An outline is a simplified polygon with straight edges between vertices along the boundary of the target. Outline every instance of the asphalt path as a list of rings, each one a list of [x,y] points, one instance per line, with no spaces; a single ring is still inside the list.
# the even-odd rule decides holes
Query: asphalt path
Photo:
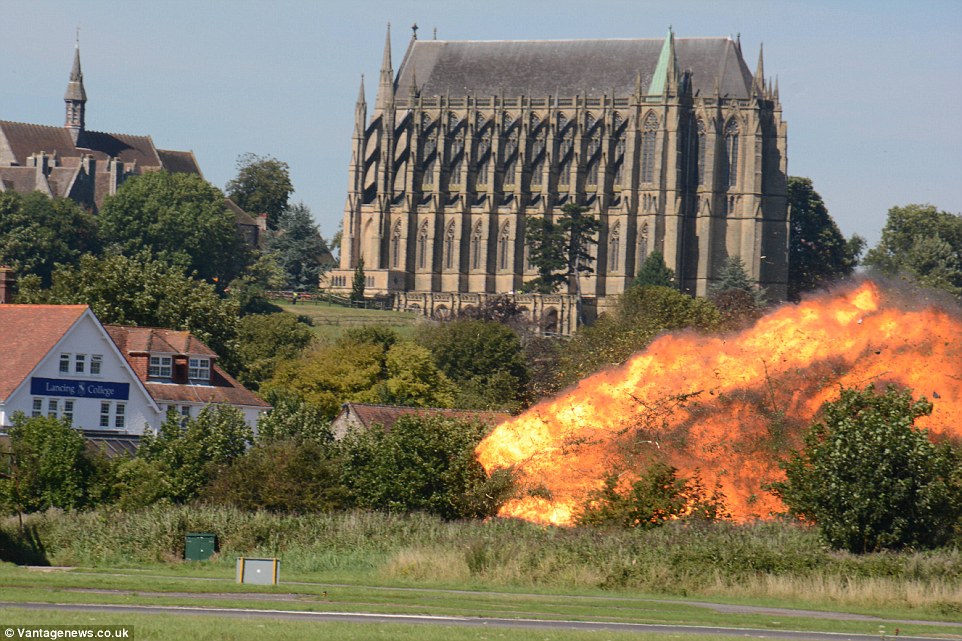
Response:
[[[403,624],[424,624],[492,628],[571,630],[702,635],[712,634],[755,639],[787,639],[803,641],[862,641],[881,639],[879,634],[866,635],[843,633],[794,631],[702,626],[574,621],[562,620],[514,619],[491,617],[474,617],[324,612],[300,612],[280,610],[179,606],[153,606],[98,604],[64,604],[29,602],[0,602],[0,608],[8,608],[125,614],[191,615],[304,621]],[[944,641],[945,637],[897,636],[900,641],[931,641],[937,639]]]

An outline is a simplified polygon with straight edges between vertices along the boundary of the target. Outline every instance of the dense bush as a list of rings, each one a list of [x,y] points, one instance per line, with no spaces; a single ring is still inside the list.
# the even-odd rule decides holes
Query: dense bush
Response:
[[[474,454],[474,450],[490,428],[485,424],[434,416],[411,415],[400,417],[388,431],[380,428],[349,432],[342,444],[344,482],[350,489],[358,506],[393,511],[426,511],[448,518],[481,517],[494,515],[511,490],[510,476],[502,472],[489,479]]]
[[[625,482],[622,474],[613,472],[606,476],[601,488],[590,493],[578,520],[582,525],[601,526],[616,526],[632,528],[650,529],[680,518],[693,518],[713,520],[727,516],[723,503],[723,498],[718,491],[709,493],[698,477],[690,479],[679,477],[676,469],[666,464],[658,462],[650,466],[637,480]]]
[[[44,417],[27,418],[22,412],[13,414],[10,432],[10,454],[0,464],[5,467],[0,475],[0,501],[8,511],[27,512],[44,510],[51,507],[66,508],[81,508],[91,503],[91,482],[95,475],[95,460],[87,449],[82,434],[70,426],[69,420]]]
[[[911,391],[892,388],[880,394],[870,386],[863,389],[843,389],[839,400],[827,403],[822,409],[822,418],[807,434],[803,451],[795,453],[785,465],[786,480],[774,487],[793,514],[816,523],[828,542],[834,547],[858,553],[905,547],[929,548],[944,544],[950,540],[962,517],[962,477],[958,454],[947,444],[934,446],[925,431],[914,428],[914,420],[931,413],[933,405],[924,399],[913,400]]]

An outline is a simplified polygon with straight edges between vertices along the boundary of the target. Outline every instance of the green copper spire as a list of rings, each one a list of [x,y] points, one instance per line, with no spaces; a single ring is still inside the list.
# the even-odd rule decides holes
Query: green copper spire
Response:
[[[649,96],[660,96],[665,94],[667,89],[675,85],[678,75],[677,61],[675,56],[674,39],[674,35],[670,26],[654,72],[647,94]]]

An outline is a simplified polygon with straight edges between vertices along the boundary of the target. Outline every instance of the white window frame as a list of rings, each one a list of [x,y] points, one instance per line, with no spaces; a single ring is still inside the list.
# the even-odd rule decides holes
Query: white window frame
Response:
[[[35,397],[32,400],[32,407],[31,418],[37,418],[43,416],[43,399]]]
[[[105,428],[109,429],[110,425],[110,408],[111,404],[107,401],[102,401],[100,405],[100,417],[99,424],[100,428]]]
[[[209,382],[211,377],[211,358],[191,357],[188,360],[188,378],[192,381],[200,381]]]
[[[86,374],[86,354],[78,353],[74,355],[74,374]]]
[[[68,353],[61,353],[60,356],[58,369],[59,373],[64,374],[70,374],[71,364],[71,355]]]
[[[114,407],[114,428],[121,429],[126,428],[126,413],[125,409],[126,407],[125,403],[117,402]]]
[[[99,354],[93,354],[90,358],[90,362],[89,373],[92,375],[101,375],[102,371],[103,359],[103,355]]]
[[[161,355],[150,355],[148,362],[148,377],[155,378],[172,378],[173,366],[173,357]]]

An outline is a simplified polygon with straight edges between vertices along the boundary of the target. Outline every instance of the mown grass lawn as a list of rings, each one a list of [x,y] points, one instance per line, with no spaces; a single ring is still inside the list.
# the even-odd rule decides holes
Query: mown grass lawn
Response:
[[[286,311],[310,318],[313,325],[312,330],[318,338],[334,340],[348,328],[369,325],[383,325],[393,328],[402,338],[410,338],[413,334],[415,325],[420,317],[408,312],[398,312],[386,310],[349,308],[325,302],[302,301],[293,306],[290,302],[273,301]]]
[[[900,626],[902,635],[935,635],[962,639],[962,626],[945,628],[932,625],[895,623],[885,620],[850,620],[806,617],[799,614],[743,611],[721,612],[701,604],[623,592],[604,594],[573,591],[569,594],[540,594],[536,593],[334,584],[294,580],[275,586],[238,585],[225,567],[180,566],[178,576],[154,572],[158,569],[114,570],[107,568],[42,571],[6,564],[0,566],[0,601],[69,604],[109,604],[222,608],[344,613],[351,612],[416,615],[690,625],[779,630],[801,630],[877,634],[881,624],[891,631]],[[680,638],[663,635],[640,636],[635,633],[487,629],[487,637],[475,629],[439,625],[320,623],[284,621],[271,625],[260,619],[243,622],[226,618],[177,614],[162,615],[67,612],[36,612],[11,608],[0,612],[0,624],[15,625],[59,624],[136,625],[136,639],[291,639],[292,630],[304,635],[324,629],[322,638],[371,639],[452,639],[647,639]],[[190,567],[200,570],[195,576],[182,574]],[[385,628],[393,630],[395,635],[382,635]]]

